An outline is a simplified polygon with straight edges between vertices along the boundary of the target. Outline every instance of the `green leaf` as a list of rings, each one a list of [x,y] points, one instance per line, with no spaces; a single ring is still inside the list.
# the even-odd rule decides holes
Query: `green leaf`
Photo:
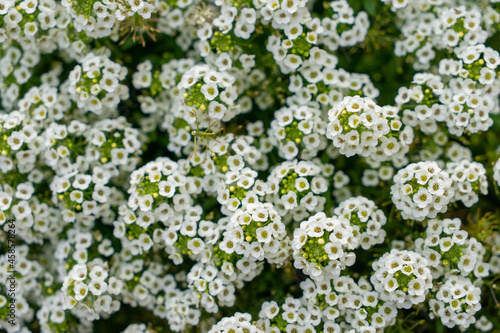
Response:
[[[349,4],[353,9],[356,13],[360,11],[361,9],[361,2],[358,0],[348,0]]]
[[[377,0],[363,0],[363,6],[365,11],[371,16],[375,16],[376,14]]]
[[[435,330],[436,328],[435,332],[438,333],[443,333],[444,331],[444,327],[440,320],[438,318],[435,322]]]

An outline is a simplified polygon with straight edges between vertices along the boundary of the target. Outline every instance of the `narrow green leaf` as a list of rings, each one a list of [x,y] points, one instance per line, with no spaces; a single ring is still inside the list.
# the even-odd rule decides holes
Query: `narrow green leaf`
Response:
[[[366,12],[371,16],[375,16],[376,12],[377,2],[377,0],[363,0],[363,7]]]

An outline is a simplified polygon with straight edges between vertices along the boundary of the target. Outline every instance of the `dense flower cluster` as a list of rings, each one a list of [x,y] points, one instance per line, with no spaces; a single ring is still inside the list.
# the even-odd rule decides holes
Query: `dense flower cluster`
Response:
[[[457,326],[468,328],[471,324],[475,322],[474,314],[482,308],[479,302],[481,294],[481,289],[473,285],[470,279],[455,276],[452,276],[440,287],[435,300],[429,301],[434,315],[438,315],[444,325],[450,328]]]
[[[348,219],[353,227],[354,231],[353,233],[361,247],[366,250],[373,246],[384,242],[386,236],[386,232],[383,228],[387,221],[387,219],[382,210],[378,209],[374,202],[363,197],[352,197],[340,203],[340,204],[334,211],[334,215]]]
[[[81,65],[77,65],[69,74],[69,85],[68,89],[72,98],[77,104],[78,108],[84,111],[90,111],[99,114],[116,108],[121,100],[125,100],[129,98],[128,87],[120,83],[127,75],[128,69],[112,61],[105,55],[99,56],[89,53],[80,60]]]
[[[496,0],[230,0],[0,0],[0,331],[10,333],[116,332],[133,333],[174,332],[334,333],[419,332],[486,332],[499,330],[500,268],[500,52],[500,2]]]
[[[428,260],[415,252],[406,250],[402,251],[395,249],[383,255],[380,259],[373,263],[374,273],[370,280],[373,284],[376,291],[378,291],[381,299],[387,301],[393,301],[398,308],[408,308],[415,304],[422,303],[426,298],[427,294],[433,285],[431,272],[428,266]]]
[[[345,97],[342,102],[334,106],[328,113],[329,122],[327,129],[327,137],[332,140],[335,147],[339,148],[340,152],[348,157],[355,154],[359,154],[366,157],[375,152],[375,147],[379,144],[379,140],[390,132],[390,128],[387,118],[383,117],[381,107],[376,105],[370,98],[350,97]],[[386,152],[389,156],[395,153],[399,150],[399,146],[397,142],[392,142],[387,145]]]
[[[453,186],[455,195],[453,200],[456,201],[461,200],[466,207],[470,207],[479,201],[479,194],[486,195],[488,192],[487,186],[488,186],[486,174],[486,170],[482,164],[476,162],[472,162],[465,160],[458,162],[452,162],[447,165],[447,169],[454,184]]]
[[[484,262],[485,249],[475,238],[469,237],[468,232],[460,228],[462,223],[459,218],[454,219],[434,220],[429,220],[425,238],[420,238],[415,240],[415,245],[418,253],[421,253],[430,263],[432,273],[435,278],[459,273],[464,276],[468,276],[472,273],[477,279],[488,275],[490,265]]]
[[[342,270],[349,266],[353,265],[355,261],[355,257],[354,253],[347,251],[354,249],[358,244],[357,240],[354,235],[354,230],[347,219],[343,218],[327,218],[324,213],[318,213],[300,224],[300,228],[295,229],[292,243],[294,262],[294,266],[298,269],[302,269],[307,275],[316,280],[330,280],[334,277],[339,276]]]
[[[447,173],[440,168],[436,162],[429,161],[410,164],[398,172],[394,177],[394,184],[391,188],[392,199],[395,205],[401,212],[402,217],[406,219],[413,219],[421,221],[427,218],[435,218],[437,214],[446,212],[448,208],[448,204],[452,199],[454,195],[454,191],[452,187],[452,181]]]

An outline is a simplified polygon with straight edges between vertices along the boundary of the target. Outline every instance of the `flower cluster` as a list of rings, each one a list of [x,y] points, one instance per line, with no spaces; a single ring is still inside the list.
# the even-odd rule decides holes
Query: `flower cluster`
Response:
[[[472,162],[465,160],[449,163],[446,167],[452,181],[455,194],[453,201],[462,201],[466,207],[470,207],[479,201],[479,194],[486,195],[488,192],[488,185],[486,175],[486,170],[483,165],[477,162]]]
[[[489,264],[484,262],[485,249],[475,238],[469,237],[468,232],[462,229],[460,218],[439,220],[435,219],[428,221],[425,238],[420,238],[415,240],[415,244],[417,252],[423,255],[429,261],[434,278],[459,273],[464,276],[468,276],[472,273],[477,279],[489,275]]]
[[[89,52],[85,57],[80,60],[81,64],[76,66],[71,72],[69,76],[69,85],[68,89],[71,96],[81,110],[93,112],[97,114],[105,113],[116,109],[121,100],[125,100],[129,98],[129,91],[127,86],[121,83],[126,77],[128,72],[127,68],[110,60],[108,55],[97,55]]]
[[[335,147],[339,148],[340,152],[348,157],[357,154],[363,156],[368,156],[374,153],[379,143],[379,140],[390,132],[389,124],[386,118],[382,114],[382,108],[369,98],[361,98],[356,97],[346,97],[338,104],[328,111],[327,137],[332,140]],[[396,154],[399,150],[399,144],[397,142],[387,142],[385,146],[386,155]]]
[[[267,302],[263,303],[259,315],[259,320],[257,323],[257,327],[263,331],[282,332],[297,330],[297,331],[302,329],[305,332],[316,332],[315,327],[321,328],[322,314],[318,306],[311,304],[303,304],[300,299],[289,297],[287,297],[282,305],[278,305],[276,301]],[[334,323],[330,321],[325,324],[325,328],[330,327],[328,326],[335,327]]]
[[[252,316],[247,313],[235,313],[235,315],[231,317],[226,317],[219,322],[211,328],[208,332],[211,333],[219,333],[240,332],[244,332],[259,333],[263,332],[250,322]]]
[[[399,171],[394,177],[394,184],[391,188],[392,199],[395,205],[401,212],[402,217],[406,219],[414,219],[421,221],[427,218],[434,218],[439,213],[447,212],[449,202],[454,198],[454,191],[452,187],[452,181],[449,175],[438,166],[436,162],[420,162],[409,165]]]
[[[500,327],[498,312],[500,260],[500,138],[497,134],[500,120],[500,2],[496,0],[230,0],[0,0],[0,332],[43,333],[122,331],[126,333],[179,332],[354,333],[443,331],[497,332]]]
[[[428,73],[419,73],[414,76],[413,85],[410,89],[403,87],[399,89],[396,101],[404,113],[403,123],[414,126],[419,125],[424,133],[430,134],[436,132],[438,128],[438,123],[443,123],[451,134],[459,135],[486,131],[493,123],[490,114],[498,114],[500,110],[494,87],[497,81],[496,74],[496,69],[500,60],[500,56],[497,51],[483,46],[469,46],[460,50],[456,55],[457,60],[453,59],[442,59],[439,64],[439,75]]]
[[[357,242],[365,251],[374,245],[383,243],[386,236],[386,232],[383,228],[387,221],[387,219],[383,211],[376,206],[374,202],[361,196],[350,198],[344,201],[334,210],[334,214],[340,218],[344,218],[349,220],[354,230],[354,235],[357,239]]]
[[[457,276],[450,276],[446,281],[439,289],[436,295],[436,299],[432,299],[429,303],[434,315],[439,317],[441,321],[446,327],[451,328],[458,326],[464,329],[468,328],[472,324],[476,321],[474,314],[482,308],[479,302],[481,294],[481,289],[473,285],[470,279]]]
[[[325,132],[326,124],[321,117],[321,111],[307,106],[294,107],[289,108],[285,107],[275,112],[275,118],[271,124],[273,137],[279,142],[278,147],[280,156],[287,160],[295,159],[300,153],[301,158],[317,156],[318,152],[326,147],[326,141],[324,136]]]
[[[433,286],[433,277],[429,268],[429,261],[419,254],[413,251],[392,249],[389,253],[385,253],[380,259],[373,263],[374,273],[370,279],[379,295],[382,300],[395,302],[397,308],[410,308],[412,305],[424,302],[428,293]]]
[[[197,126],[204,128],[210,127],[210,121],[219,120],[224,119],[226,121],[231,119],[238,113],[236,108],[232,107],[238,96],[232,85],[235,79],[228,72],[219,72],[212,69],[206,65],[198,65],[193,67],[182,76],[179,86],[182,97],[179,102],[184,108],[184,119],[191,124],[198,122]]]
[[[355,254],[348,251],[355,249],[358,245],[358,240],[354,235],[354,229],[346,218],[327,218],[324,213],[318,213],[300,224],[300,228],[295,229],[292,242],[294,265],[297,269],[302,269],[305,274],[318,281],[327,280],[331,279],[340,275],[342,270],[348,266],[352,266],[355,261]]]
[[[254,260],[261,260],[265,259],[271,262],[277,262],[281,251],[283,260],[288,254],[283,252],[283,247],[286,251],[287,245],[282,243],[286,235],[285,225],[281,221],[281,217],[270,203],[260,203],[248,204],[245,210],[239,209],[231,216],[231,220],[226,227],[223,240],[220,245],[221,250],[229,254],[234,252]]]

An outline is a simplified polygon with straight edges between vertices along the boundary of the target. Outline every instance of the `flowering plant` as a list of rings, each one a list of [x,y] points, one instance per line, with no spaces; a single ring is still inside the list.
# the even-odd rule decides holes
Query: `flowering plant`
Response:
[[[0,0],[0,331],[11,333],[113,332],[136,333],[175,332],[342,332],[357,333],[396,332],[500,332],[500,75],[500,0]]]

